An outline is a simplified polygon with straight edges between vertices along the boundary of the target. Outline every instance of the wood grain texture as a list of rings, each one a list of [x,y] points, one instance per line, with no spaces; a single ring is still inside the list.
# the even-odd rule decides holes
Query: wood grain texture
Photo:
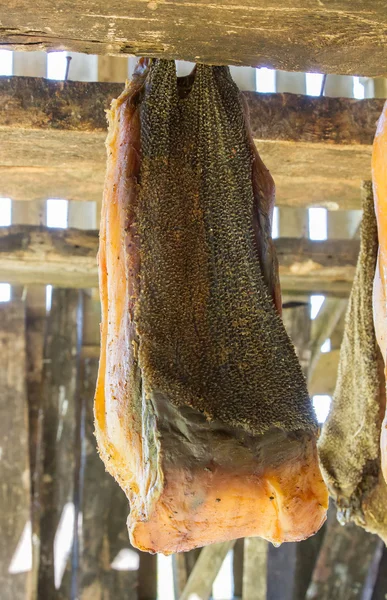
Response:
[[[30,517],[30,488],[29,449],[26,388],[25,382],[26,365],[25,309],[23,303],[15,302],[0,304],[0,344],[2,365],[0,375],[1,471],[0,516],[1,535],[0,540],[0,584],[2,600],[23,600],[30,597],[30,572],[14,572],[12,562],[24,529]]]
[[[62,197],[72,200],[98,200],[102,195],[106,161],[104,141],[106,134],[106,119],[105,110],[122,89],[122,84],[107,83],[55,82],[38,78],[14,77],[0,79],[0,195],[19,200],[32,200],[44,197]],[[324,205],[333,209],[360,208],[359,191],[361,179],[370,179],[370,165],[371,147],[377,122],[384,100],[376,99],[360,101],[340,98],[315,98],[293,94],[260,94],[253,92],[244,92],[249,109],[252,132],[262,158],[276,181],[277,205],[296,206]]]
[[[380,539],[351,523],[343,526],[337,521],[335,511],[333,510],[329,512],[325,535],[316,564],[311,582],[306,595],[306,600],[360,600],[363,596],[369,568],[373,561],[375,553],[379,547]]]
[[[44,413],[43,430],[43,448],[44,448],[40,530],[41,550],[38,589],[38,598],[44,598],[48,600],[63,600],[77,596],[76,586],[77,582],[72,566],[75,527],[70,539],[69,554],[62,557],[62,565],[58,560],[54,548],[55,538],[59,546],[69,534],[62,526],[72,529],[71,508],[74,507],[74,519],[76,512],[74,493],[76,454],[74,450],[76,442],[76,416],[77,390],[79,370],[79,341],[81,324],[79,314],[80,291],[66,289],[53,289],[52,305],[47,327],[47,334],[44,353],[45,360],[42,385],[42,404]],[[66,525],[59,526],[63,518],[67,518]]]
[[[210,545],[203,548],[192,571],[182,594],[179,600],[193,600],[197,598],[201,600],[208,600],[210,597],[213,583],[228,553],[234,547],[235,540],[223,542]]]
[[[82,408],[83,433],[82,440],[83,463],[80,484],[81,507],[83,518],[80,545],[78,569],[78,596],[80,600],[138,600],[146,600],[138,595],[137,582],[138,571],[125,569],[121,571],[112,568],[111,565],[119,552],[130,547],[126,523],[127,514],[129,509],[126,497],[115,481],[106,471],[97,451],[94,433],[93,405],[94,393],[99,361],[97,358],[85,358],[81,363],[80,403]]]
[[[268,548],[269,544],[265,539],[257,538],[245,538],[244,545],[244,561],[243,584],[243,600],[266,600],[267,596],[267,586]]]
[[[84,288],[97,286],[97,268],[98,232],[73,229],[54,229],[29,225],[0,228],[0,276],[1,280],[19,284],[50,284],[62,287]],[[346,294],[350,288],[354,273],[359,247],[359,240],[337,240],[313,241],[303,238],[280,238],[274,241],[279,259],[281,283],[283,290],[296,291],[308,290],[312,292],[335,290],[339,294]]]
[[[235,0],[175,2],[129,0],[125,3],[81,0],[75,4],[69,0],[62,0],[58,6],[46,0],[38,0],[32,4],[26,1],[6,0],[2,17],[0,44],[4,48],[13,48],[18,50],[65,49],[88,53],[103,54],[155,56],[221,64],[265,65],[284,70],[310,71],[373,76],[387,74],[387,59],[385,54],[387,17],[384,3],[367,0],[340,0],[333,2],[317,2],[310,0],[299,0],[295,3],[290,0],[262,0],[258,3],[252,0],[236,4]]]

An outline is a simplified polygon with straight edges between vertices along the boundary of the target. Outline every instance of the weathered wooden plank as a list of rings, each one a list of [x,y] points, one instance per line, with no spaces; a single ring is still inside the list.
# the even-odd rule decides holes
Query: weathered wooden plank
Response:
[[[240,539],[236,541],[234,546],[233,553],[233,597],[236,599],[242,599],[243,583],[243,577],[244,555],[244,539]]]
[[[242,596],[243,600],[266,600],[267,594],[267,569],[268,547],[268,542],[261,538],[245,538],[244,549],[243,595]]]
[[[322,354],[320,357],[319,363],[309,379],[308,384],[308,389],[311,396],[321,394],[326,394],[332,396],[334,392],[336,384],[340,350],[339,349],[335,349],[330,352]]]
[[[379,568],[377,576],[374,587],[373,593],[370,600],[386,600],[387,596],[387,547],[383,547],[382,556],[379,564]]]
[[[282,316],[284,324],[288,334],[292,341],[294,346],[305,377],[307,377],[310,360],[310,335],[311,331],[310,310],[309,303],[304,301],[291,301],[289,302],[284,302]]]
[[[312,378],[321,357],[321,347],[324,343],[331,335],[342,317],[345,313],[348,304],[347,299],[337,298],[335,299],[326,299],[314,323],[314,334],[311,346],[311,358],[309,372],[309,378]]]
[[[380,541],[378,537],[371,534],[351,523],[344,526],[340,525],[332,511],[329,516],[325,535],[314,571],[312,580],[306,596],[307,600],[361,600],[369,569]]]
[[[26,340],[27,362],[26,380],[28,403],[29,427],[29,451],[31,482],[31,511],[32,545],[31,596],[31,600],[38,600],[38,578],[40,558],[40,524],[41,492],[43,469],[43,447],[42,443],[43,425],[42,382],[44,358],[44,345],[46,322],[46,312],[45,305],[41,303],[43,290],[32,287],[27,290],[26,305]]]
[[[0,228],[0,279],[14,283],[52,284],[61,287],[70,286],[76,288],[95,287],[97,283],[97,270],[98,232],[73,229],[53,229],[35,226],[12,226],[7,228]],[[313,241],[303,238],[280,238],[274,241],[278,255],[282,286],[284,290],[306,289],[314,292],[325,287],[337,288],[342,293],[348,292],[352,281],[359,248],[359,240],[337,240]]]
[[[234,546],[235,540],[233,541],[218,543],[203,548],[189,578],[186,586],[181,596],[180,600],[193,600],[193,598],[198,598],[201,600],[207,600],[210,596],[213,583],[218,573],[227,554]]]
[[[80,485],[81,492],[82,528],[78,568],[78,596],[80,600],[115,600],[119,598],[123,600],[135,600],[137,596],[137,571],[125,569],[120,571],[110,566],[122,548],[130,548],[126,526],[126,519],[128,511],[128,503],[123,493],[115,481],[105,470],[104,466],[97,453],[94,433],[93,412],[93,401],[98,365],[98,358],[87,358],[82,361],[81,370],[80,401],[82,409],[83,434],[82,439],[83,464]],[[114,523],[112,517],[114,512]]]
[[[105,110],[112,99],[122,91],[122,84],[107,83],[53,82],[35,77],[0,78],[0,195],[22,200],[38,199],[44,197],[64,197],[70,200],[98,200],[102,193],[106,159],[104,143],[106,128]],[[360,101],[344,98],[315,98],[293,94],[259,94],[252,92],[243,92],[249,107],[253,136],[263,159],[275,178],[278,204],[292,206],[325,205],[331,208],[360,208],[359,189],[361,180],[370,178],[371,147],[377,120],[382,110],[383,99],[371,99]]]
[[[19,564],[14,564],[12,560],[16,558],[16,552],[24,530],[30,518],[30,477],[28,453],[29,449],[26,387],[25,382],[26,364],[25,312],[23,303],[14,302],[0,305],[0,342],[2,365],[0,372],[0,387],[1,459],[0,526],[1,530],[0,545],[0,580],[1,598],[5,600],[25,600],[30,597],[29,581],[30,579],[28,559],[28,533],[27,536],[27,555],[19,556]]]
[[[95,287],[97,283],[97,264],[96,257],[98,249],[98,232],[73,229],[52,229],[36,226],[12,226],[0,229],[0,266],[1,280],[13,283],[27,283],[46,284],[50,283],[62,287],[75,287],[80,288]],[[16,269],[20,272],[20,279],[15,276]]]
[[[80,291],[64,289],[54,289],[45,345],[45,359],[42,389],[44,414],[43,437],[44,449],[41,518],[40,526],[41,546],[41,555],[39,575],[39,597],[48,600],[61,600],[76,595],[74,574],[69,566],[71,562],[76,508],[74,504],[74,478],[76,429],[76,398],[79,367],[79,342],[81,326],[79,311]]]
[[[302,0],[295,4],[290,0],[256,2],[248,0],[241,4],[230,0],[215,3],[208,0],[181,3],[145,2],[130,0],[123,5],[96,0],[91,7],[86,0],[82,0],[75,5],[68,0],[62,0],[58,8],[47,0],[41,0],[34,4],[7,0],[3,13],[0,42],[2,47],[23,50],[51,49],[103,54],[155,56],[221,64],[265,65],[284,70],[311,71],[372,76],[383,75],[387,72],[385,51],[387,19],[383,3],[360,0],[338,0],[333,5]]]

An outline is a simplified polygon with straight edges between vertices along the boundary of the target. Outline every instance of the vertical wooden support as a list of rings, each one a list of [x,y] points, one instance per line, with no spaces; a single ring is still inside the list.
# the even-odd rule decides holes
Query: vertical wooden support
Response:
[[[238,539],[235,544],[233,554],[233,580],[234,586],[233,595],[235,599],[242,598],[243,586],[243,578],[244,556],[244,539]]]
[[[336,518],[335,511],[331,511],[328,518],[328,522],[325,535],[315,567],[312,580],[306,596],[307,600],[361,600],[368,572],[379,544],[379,538],[352,524],[340,525]]]
[[[93,400],[98,369],[98,358],[84,358],[81,365],[80,412],[82,450],[79,477],[80,502],[82,515],[82,522],[78,569],[78,600],[136,600],[138,596],[137,586],[138,572],[134,570],[118,570],[111,567],[112,563],[122,549],[130,549],[126,524],[128,505],[126,497],[112,477],[106,472],[103,464],[97,453],[93,419]]]
[[[314,535],[309,539],[296,543],[296,559],[294,569],[294,580],[291,600],[305,600],[306,594],[311,581],[316,562],[318,558],[321,547],[326,531],[325,525]]]
[[[39,597],[48,600],[76,597],[74,586],[74,573],[70,566],[73,537],[75,528],[74,517],[76,508],[74,504],[74,471],[76,431],[76,407],[81,335],[82,335],[81,292],[57,288],[53,290],[51,310],[48,321],[42,390],[44,414],[43,437],[44,455],[42,493],[42,508],[40,528],[41,536],[41,558],[39,574]],[[74,526],[73,532],[68,531]]]
[[[38,577],[40,557],[40,497],[42,477],[42,438],[43,414],[41,389],[43,365],[43,352],[46,312],[45,287],[32,285],[27,287],[19,286],[13,286],[13,297],[25,299],[26,315],[27,371],[26,375],[29,427],[29,443],[31,486],[31,506],[32,552],[31,599],[38,600]],[[46,202],[43,200],[34,202],[18,201],[12,201],[12,224],[43,225],[46,219]],[[15,61],[14,65],[17,74],[34,75],[46,69],[46,53],[37,52],[24,63],[19,55],[24,53],[15,53]]]
[[[268,568],[267,591],[267,600],[277,600],[281,597],[281,600],[292,600],[292,593],[294,581],[296,558],[296,543],[286,543],[277,548],[269,544],[268,553]]]
[[[184,553],[177,553],[172,556],[173,575],[174,593],[175,600],[179,600],[180,597],[187,583],[188,577],[185,558]]]
[[[266,600],[267,594],[267,570],[268,542],[260,538],[245,538],[244,549],[243,593],[242,600]]]
[[[29,421],[29,442],[31,485],[31,514],[32,536],[32,563],[31,600],[38,600],[38,577],[40,558],[40,515],[43,457],[42,436],[43,430],[42,383],[46,314],[45,307],[41,302],[41,288],[34,287],[27,290],[26,316],[27,375],[26,375]]]
[[[0,344],[2,365],[0,371],[0,421],[1,425],[0,446],[1,483],[0,506],[0,523],[1,527],[0,546],[0,592],[2,600],[25,600],[30,598],[30,563],[28,533],[24,542],[24,548],[17,561],[17,551],[23,534],[30,519],[30,497],[29,450],[26,389],[25,383],[26,367],[25,316],[24,305],[18,302],[0,304]]]
[[[142,552],[140,554],[140,561],[138,577],[138,600],[156,600],[157,596],[157,556]]]
[[[180,600],[193,600],[197,598],[201,600],[208,600],[211,594],[212,586],[215,579],[221,567],[226,556],[235,544],[235,540],[232,541],[219,543],[210,545],[203,548],[181,596]]]
[[[296,352],[304,374],[307,377],[310,361],[311,352],[310,347],[311,322],[310,317],[310,310],[309,303],[304,301],[299,301],[291,300],[284,304],[283,313],[283,321],[288,334],[294,344]]]
[[[373,593],[370,600],[386,600],[387,596],[387,549],[385,546],[382,551],[381,562],[380,560],[378,572],[374,587]]]

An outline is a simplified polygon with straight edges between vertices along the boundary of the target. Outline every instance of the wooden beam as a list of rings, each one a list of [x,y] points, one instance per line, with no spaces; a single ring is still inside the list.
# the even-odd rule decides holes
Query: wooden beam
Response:
[[[254,538],[245,538],[244,549],[244,561],[243,584],[243,600],[266,600],[267,594],[268,542],[264,539],[256,537]]]
[[[380,544],[380,539],[352,523],[346,524],[344,527],[337,521],[335,511],[330,511],[325,535],[314,571],[313,577],[306,596],[308,600],[357,600],[364,597],[363,593],[367,578],[368,571]]]
[[[82,441],[83,466],[80,484],[81,509],[83,514],[78,569],[78,600],[92,600],[96,599],[115,600],[126,597],[135,600],[156,600],[156,595],[142,595],[138,579],[139,572],[135,570],[120,570],[111,567],[120,551],[131,549],[126,526],[126,520],[129,508],[125,495],[112,477],[107,473],[95,447],[93,412],[93,400],[98,369],[98,358],[85,358],[81,360],[80,379],[80,401],[84,431]],[[148,587],[155,583],[156,574],[148,567]],[[151,560],[157,558],[150,555]]]
[[[311,346],[311,356],[309,372],[309,378],[312,378],[322,354],[321,351],[321,347],[327,339],[329,339],[343,315],[344,315],[348,304],[347,299],[339,298],[333,299],[326,299],[314,323],[314,334]]]
[[[284,70],[311,71],[370,76],[385,75],[387,71],[387,61],[385,51],[387,18],[384,4],[370,0],[336,1],[334,5],[301,0],[296,4],[290,0],[251,2],[236,3],[230,0],[219,2],[204,0],[200,2],[168,2],[129,0],[124,4],[113,4],[96,0],[91,7],[87,0],[81,0],[75,4],[66,2],[55,5],[47,0],[32,4],[26,0],[17,2],[6,0],[3,11],[0,41],[1,47],[22,50],[70,50],[87,53],[102,54],[153,56],[221,64],[265,65]]]
[[[0,279],[12,283],[21,283],[52,284],[59,287],[71,287],[82,288],[95,287],[97,283],[97,263],[96,258],[98,247],[98,232],[73,229],[52,229],[36,226],[13,226],[6,228],[0,228]]]
[[[181,596],[179,600],[193,600],[195,599],[206,600],[210,597],[213,584],[227,554],[234,547],[235,540],[210,545],[203,548]]]
[[[104,141],[106,134],[106,110],[112,98],[117,97],[123,88],[122,83],[54,82],[38,78],[14,77],[0,79],[0,195],[19,200],[30,200],[52,197],[62,197],[72,200],[98,200],[102,194],[106,160]],[[370,164],[371,148],[377,120],[383,107],[383,99],[371,99],[360,101],[344,98],[316,98],[292,94],[260,94],[253,92],[243,92],[248,104],[253,135],[263,160],[274,176],[277,192],[277,205],[292,206],[324,205],[331,209],[360,208],[359,191],[362,179],[370,179]]]
[[[38,588],[38,598],[47,598],[51,600],[61,600],[78,595],[76,574],[72,567],[78,564],[78,552],[74,550],[78,532],[77,525],[78,507],[74,491],[77,454],[75,450],[77,437],[77,414],[79,407],[79,346],[82,328],[80,313],[81,292],[75,290],[63,289],[53,289],[52,305],[47,327],[47,334],[44,355],[44,366],[42,384],[42,406],[44,414],[42,439],[43,443],[43,473],[41,491],[40,531],[41,549]],[[72,505],[74,512],[72,552],[62,566],[63,570],[59,579],[55,563],[54,541],[60,533],[59,525],[64,515],[64,511]]]
[[[0,281],[22,284],[50,284],[60,287],[88,288],[97,286],[97,270],[98,232],[73,229],[57,229],[35,226],[13,226],[0,229]],[[275,241],[280,267],[280,273],[283,290],[296,289],[298,284],[312,291],[329,286],[333,291],[337,283],[339,290],[344,292],[350,289],[360,243],[356,240],[340,240],[312,241],[307,239],[281,238]]]
[[[321,354],[320,359],[316,368],[309,379],[308,384],[308,389],[311,396],[315,395],[326,394],[332,396],[336,386],[337,374],[339,361],[340,351],[338,348],[328,353]]]
[[[30,576],[20,544],[24,530],[28,544],[28,522],[30,518],[30,485],[28,428],[26,387],[25,383],[26,366],[25,308],[23,303],[13,302],[0,305],[0,346],[2,350],[2,367],[0,371],[1,467],[0,522],[1,529],[0,548],[0,576],[1,596],[3,600],[26,599],[31,597]],[[20,553],[17,557],[18,548]]]

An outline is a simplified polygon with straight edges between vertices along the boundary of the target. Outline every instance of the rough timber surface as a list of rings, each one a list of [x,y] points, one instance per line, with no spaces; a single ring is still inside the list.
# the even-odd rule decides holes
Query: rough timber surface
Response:
[[[0,544],[0,584],[2,600],[29,599],[30,581],[30,573],[20,571],[13,561],[25,527],[30,517],[30,473],[29,469],[27,403],[25,379],[26,367],[25,307],[20,301],[0,304],[0,345],[2,361],[0,375],[1,469],[0,518],[1,535]]]
[[[45,197],[64,197],[70,200],[98,200],[102,193],[106,161],[105,142],[106,132],[106,111],[112,98],[117,97],[122,90],[123,85],[108,83],[56,82],[38,78],[13,77],[0,79],[0,195],[18,200],[33,200]],[[377,99],[359,101],[345,98],[316,98],[292,94],[264,94],[244,92],[249,109],[252,132],[262,158],[276,181],[277,205],[304,206],[319,204],[334,209],[360,208],[359,193],[361,179],[370,179],[371,148],[377,121],[383,106],[383,100]]]
[[[19,284],[50,284],[61,287],[85,288],[97,286],[97,270],[98,232],[74,229],[57,229],[27,225],[17,225],[0,229],[0,280]],[[313,241],[303,238],[281,238],[274,241],[279,261],[282,290],[295,290],[324,291],[329,294],[332,290],[339,294],[348,294],[354,273],[359,247],[359,240],[341,240]]]
[[[3,6],[0,34],[0,47],[21,50],[69,50],[97,54],[152,56],[192,60],[214,64],[266,65],[278,69],[372,76],[387,74],[387,57],[385,52],[387,16],[384,2],[365,0],[312,1],[272,0],[245,0],[239,3],[234,0],[215,2],[211,0],[193,0],[189,2],[150,0],[129,0],[125,3],[81,0],[75,4],[70,0],[62,0],[59,4],[44,0],[31,3],[26,0],[7,0]]]

